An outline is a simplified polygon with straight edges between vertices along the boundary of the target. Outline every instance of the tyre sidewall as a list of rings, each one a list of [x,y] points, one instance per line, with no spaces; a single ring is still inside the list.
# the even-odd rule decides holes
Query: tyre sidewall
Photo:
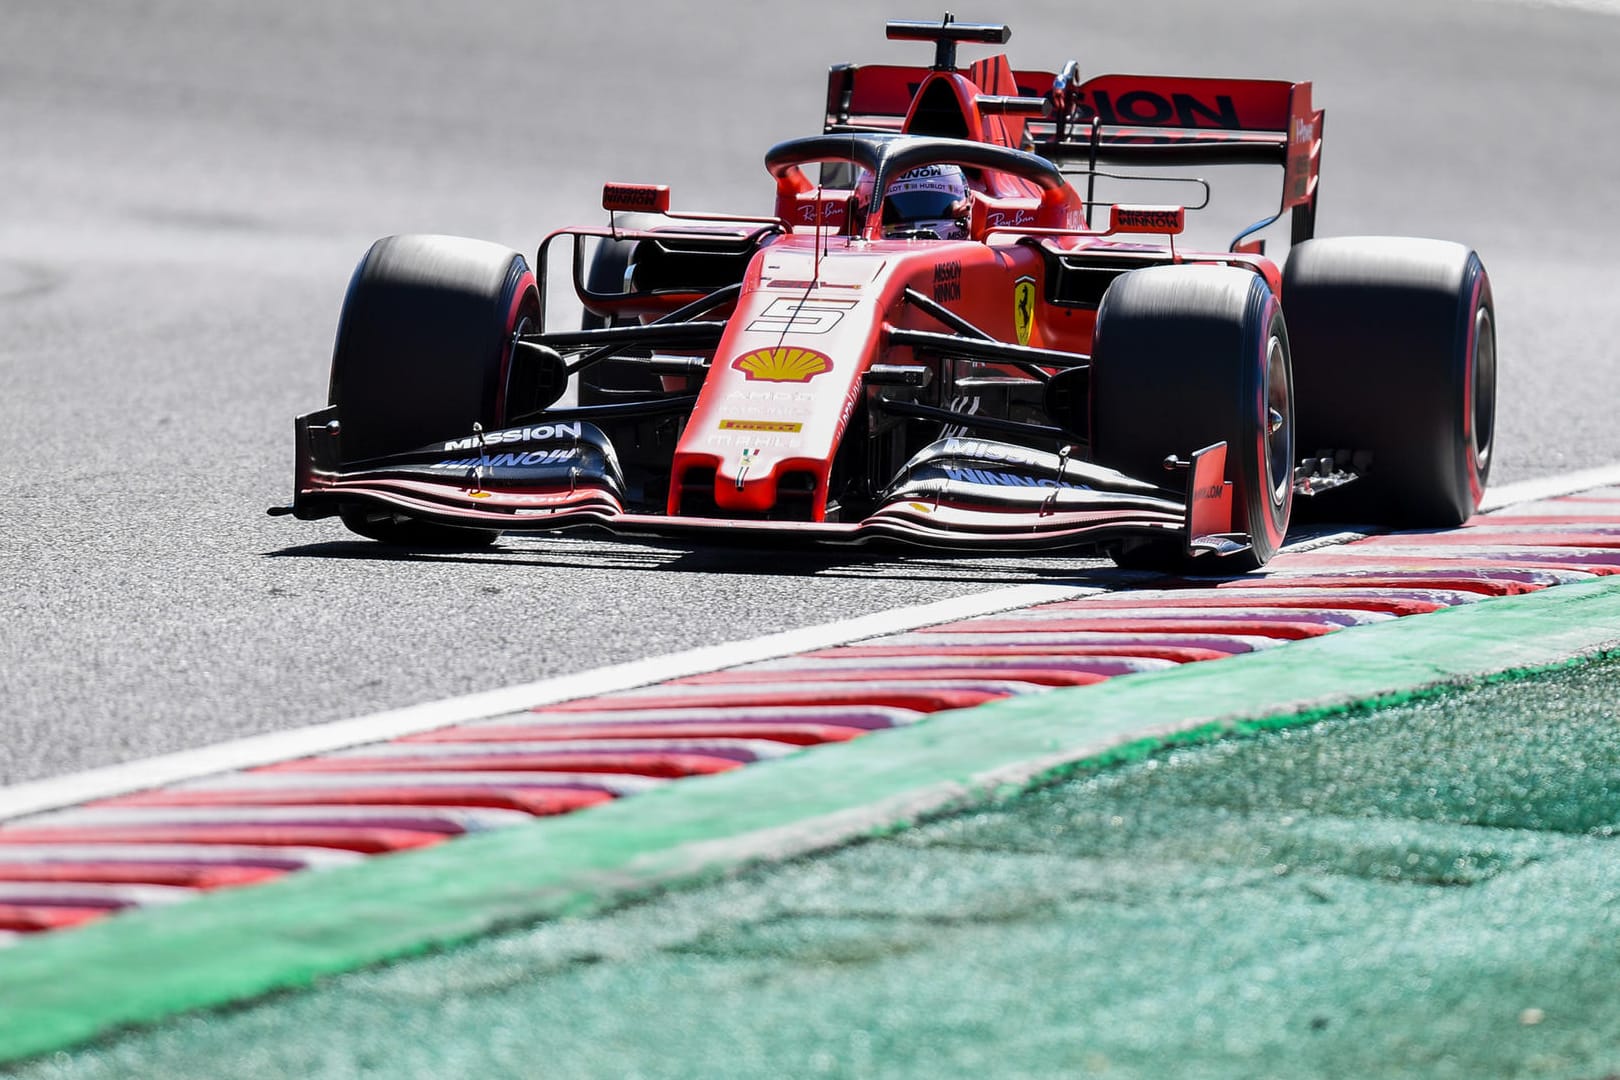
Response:
[[[1293,437],[1293,391],[1288,334],[1280,304],[1262,279],[1256,277],[1245,325],[1245,353],[1253,360],[1245,370],[1251,381],[1245,388],[1255,444],[1235,457],[1229,445],[1228,474],[1233,480],[1233,523],[1244,528],[1254,546],[1257,566],[1269,561],[1284,542],[1294,499],[1292,471],[1297,455]],[[1286,405],[1280,411],[1284,426],[1277,432],[1284,444],[1277,448],[1270,437],[1272,362],[1284,364],[1282,378],[1286,380]]]
[[[1219,441],[1227,444],[1226,476],[1232,485],[1232,527],[1250,535],[1251,550],[1231,557],[1187,559],[1178,542],[1153,542],[1133,565],[1220,572],[1252,570],[1269,560],[1284,540],[1292,501],[1292,384],[1288,377],[1288,336],[1277,300],[1261,276],[1230,267],[1180,266],[1133,271],[1112,284],[1099,310],[1092,368],[1092,450],[1096,461],[1138,479],[1164,484],[1163,459],[1172,454],[1182,457]],[[1280,404],[1285,423],[1274,485],[1268,482],[1269,368],[1273,339],[1288,393]]]
[[[1493,458],[1495,425],[1495,310],[1490,281],[1477,254],[1471,253],[1461,294],[1465,302],[1460,305],[1458,337],[1463,343],[1462,354],[1456,366],[1461,377],[1463,406],[1456,418],[1460,427],[1457,437],[1462,452],[1456,456],[1455,488],[1466,499],[1456,507],[1458,516],[1464,520],[1476,510],[1484,494]],[[1483,384],[1477,366],[1483,362],[1490,365],[1487,382]],[[1482,333],[1490,335],[1488,343],[1479,340]]]

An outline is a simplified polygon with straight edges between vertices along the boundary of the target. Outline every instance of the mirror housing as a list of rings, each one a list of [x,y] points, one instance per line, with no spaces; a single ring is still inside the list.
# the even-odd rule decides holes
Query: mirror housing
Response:
[[[667,213],[670,205],[670,188],[666,185],[655,185],[616,183],[611,182],[604,185],[602,203],[604,209],[615,212],[638,212]]]

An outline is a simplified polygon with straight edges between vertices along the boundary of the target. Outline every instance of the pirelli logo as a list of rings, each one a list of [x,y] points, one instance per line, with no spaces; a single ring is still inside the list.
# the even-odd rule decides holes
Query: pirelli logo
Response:
[[[1111,213],[1111,231],[1121,233],[1181,233],[1185,225],[1185,208],[1178,206],[1135,206],[1115,205]]]
[[[779,433],[799,433],[802,429],[802,424],[798,422],[734,419],[722,419],[718,426],[719,430]]]

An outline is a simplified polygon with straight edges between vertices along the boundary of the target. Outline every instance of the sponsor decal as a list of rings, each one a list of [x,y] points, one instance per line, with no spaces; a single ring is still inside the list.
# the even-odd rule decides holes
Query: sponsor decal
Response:
[[[781,421],[734,419],[722,419],[718,426],[720,430],[790,433],[796,433],[802,431],[802,423]]]
[[[1157,231],[1179,233],[1184,227],[1184,211],[1180,208],[1132,208],[1115,206],[1114,211],[1114,228],[1119,231],[1136,230]]]
[[[933,300],[942,303],[961,299],[962,293],[961,283],[962,269],[959,259],[936,263],[933,269]]]
[[[495,468],[532,466],[571,460],[577,455],[573,448],[558,448],[549,450],[534,451],[525,453],[507,453],[440,461],[428,467],[437,470],[452,470],[479,467]]]
[[[862,380],[856,379],[851,384],[844,401],[836,430],[841,438],[852,415],[854,407],[864,392],[864,385]]]
[[[1001,487],[1062,488],[1074,490],[1091,490],[1087,485],[1058,480],[1052,477],[1036,477],[1015,473],[973,468],[947,467],[943,470],[949,480]]]
[[[550,508],[543,511],[535,510],[526,512],[533,514],[543,513],[553,513],[558,509],[567,508],[569,504],[578,504],[610,494],[598,487],[581,484],[568,491],[544,492],[502,492],[498,493],[502,503],[516,503]]]
[[[1012,211],[988,211],[987,216],[987,222],[990,227],[1015,227],[1034,223],[1036,216],[1034,212],[1026,209],[1019,209]]]
[[[492,493],[484,490],[468,491],[468,497],[476,499],[486,499],[492,497]]]
[[[1306,143],[1312,141],[1315,133],[1314,121],[1309,121],[1296,116],[1293,121],[1293,137],[1295,142]]]
[[[817,399],[816,393],[805,388],[798,389],[780,386],[753,386],[745,383],[728,391],[722,399],[729,405],[737,405],[740,411],[750,411],[760,415],[772,416],[791,415],[778,410],[791,404],[810,405]],[[768,404],[779,411],[761,411],[762,404]]]
[[[924,514],[930,514],[934,512],[934,507],[927,504],[916,502],[911,502],[906,505],[913,511]]]
[[[603,188],[603,208],[614,211],[646,211],[663,212],[669,209],[669,188],[665,185],[640,185],[609,183]]]
[[[823,334],[834,328],[846,313],[857,305],[858,301],[828,300],[811,301],[780,298],[775,300],[749,323],[746,329],[751,332],[779,332],[788,331],[805,334]],[[783,283],[775,282],[772,287],[783,287]]]
[[[791,421],[801,419],[811,410],[812,397],[785,397],[779,398],[763,397],[741,393],[727,394],[722,400],[722,407],[725,411],[742,415],[755,420],[772,420]]]
[[[1035,278],[1026,276],[1016,280],[1014,291],[1014,310],[1015,328],[1018,344],[1026,347],[1030,340],[1035,318]]]
[[[768,448],[786,452],[797,451],[803,447],[805,441],[801,436],[790,434],[779,434],[763,432],[729,433],[716,432],[704,440],[706,447],[717,450],[724,447],[736,447],[740,442],[756,448],[756,451]]]
[[[1195,489],[1192,496],[1196,499],[1202,499],[1209,500],[1220,499],[1224,490],[1224,482],[1206,486],[1206,487]]]
[[[484,434],[481,441],[477,435],[446,442],[442,448],[446,451],[464,450],[507,443],[569,438],[578,439],[583,435],[581,426],[578,422],[535,425],[503,430]]]
[[[944,441],[941,453],[959,457],[1001,462],[1014,466],[1023,466],[1037,469],[1050,468],[1039,452],[1011,444],[975,439],[951,438]]]
[[[731,367],[744,373],[749,380],[804,383],[832,369],[833,365],[829,356],[815,350],[791,346],[779,346],[772,348],[756,349],[742,355],[732,362]]]
[[[1085,124],[1098,117],[1106,125],[1134,124],[1190,128],[1205,127],[1239,129],[1243,128],[1233,98],[1224,94],[1216,95],[1212,103],[1188,92],[1176,92],[1168,96],[1147,90],[1134,90],[1113,97],[1107,90],[1091,91],[1089,102],[1082,100],[1077,105],[1075,118]]]
[[[802,204],[798,207],[801,223],[813,225],[818,223],[827,225],[840,224],[844,221],[846,207],[843,201],[826,200],[818,203]]]

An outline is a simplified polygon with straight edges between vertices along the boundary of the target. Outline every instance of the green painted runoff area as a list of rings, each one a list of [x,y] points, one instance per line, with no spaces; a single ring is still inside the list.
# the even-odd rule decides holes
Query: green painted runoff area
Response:
[[[282,1076],[679,1077],[752,1076],[1461,1077],[1599,1078],[1620,1071],[1620,852],[1612,835],[1620,812],[1620,662],[1613,660],[1225,741],[1158,752],[879,839],[646,901],[594,918],[556,920],[432,956],[338,979],[246,1009],[191,1017],[17,1070],[21,1078]]]
[[[923,814],[975,805],[1083,765],[1134,760],[1170,745],[1311,721],[1340,705],[1498,673],[1548,667],[1620,640],[1620,586],[1597,580],[1346,631],[1272,651],[997,703],[717,777],[688,781],[601,808],[253,888],[227,891],[187,904],[143,910],[15,945],[0,953],[0,1060],[58,1051],[127,1024],[160,1022],[184,1010],[231,1003],[540,921],[602,912],[659,888],[712,880],[754,858],[779,858],[883,832]],[[945,964],[929,975],[906,974],[896,994],[925,993],[932,1018],[987,1038],[1013,1018],[998,1011],[994,1023],[975,1021],[983,974]],[[613,1005],[626,1031],[661,1030],[656,1020],[719,1006],[665,1003],[662,986],[637,975],[624,985],[646,986]],[[1043,858],[1013,851],[959,854],[969,877],[1019,910],[1021,886],[1011,867]],[[1180,896],[1191,905],[1185,922],[1214,957],[1224,953],[1219,925],[1197,921],[1203,888],[1167,884],[1166,901],[1142,926],[1166,934]],[[941,883],[958,854],[913,848],[916,869],[887,871],[866,888],[874,896],[913,880],[924,893]],[[1131,1007],[1172,1027],[1195,1022],[1176,995],[1189,944],[1156,974],[1165,1009],[1138,1002]],[[1026,1009],[1045,1010],[1048,999],[1081,1009],[1081,985],[1056,988],[1050,968],[1013,980]],[[1250,897],[1226,915],[1241,943],[1245,917],[1282,925],[1283,912],[1263,916],[1265,888],[1238,889],[1212,870],[1208,891]],[[493,998],[444,984],[420,995],[470,1026]],[[1408,889],[1407,882],[1351,877],[1343,888],[1368,892],[1322,917],[1354,928],[1382,888]],[[157,1039],[302,1007],[297,999],[279,999],[263,1009],[181,1022]],[[618,977],[615,965],[564,962],[571,997]],[[479,1055],[513,1037],[531,1051],[540,1017],[505,1033],[478,1027]],[[724,1008],[734,1013],[773,983],[767,959]],[[402,1045],[425,1040],[423,1053],[451,1053],[452,1045],[393,1024],[385,1041]],[[1375,832],[1379,818],[1342,819],[1346,844]],[[1226,986],[1264,1012],[1265,983]],[[872,908],[873,925],[906,932],[908,918]],[[337,1054],[347,1038],[335,1026],[310,1039]],[[564,921],[541,933],[589,933],[597,923]],[[1172,829],[1193,852],[1219,837]],[[1368,990],[1360,1008],[1400,1018]],[[877,1032],[845,1015],[817,1023]],[[1491,758],[1506,775],[1521,765],[1505,751]],[[1400,1004],[1416,992],[1392,982],[1388,1000]],[[581,1039],[590,1022],[580,1016],[562,1039]],[[1348,791],[1358,780],[1351,772],[1323,782]],[[1550,892],[1543,899],[1565,915],[1578,910]],[[1007,944],[1034,962],[1043,946]],[[1537,852],[1525,873],[1553,864],[1550,855]],[[788,998],[809,1009],[816,995],[807,989]],[[769,1028],[789,1023],[779,1011],[759,1021]],[[1405,789],[1387,783],[1375,790],[1393,800]],[[276,1028],[292,1039],[308,1018]],[[832,860],[861,859],[871,844]],[[66,1057],[64,1069],[100,1059]],[[342,1074],[336,1061],[315,1072]],[[1302,994],[1285,982],[1288,1003]]]

